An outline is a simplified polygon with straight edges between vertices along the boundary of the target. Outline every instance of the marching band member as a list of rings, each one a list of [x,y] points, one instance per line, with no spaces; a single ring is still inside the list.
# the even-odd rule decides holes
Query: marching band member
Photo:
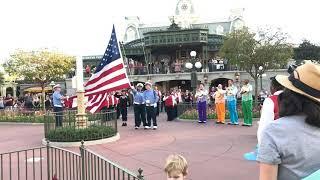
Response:
[[[224,96],[226,92],[226,91],[222,89],[222,85],[220,83],[217,88],[217,90],[214,94],[215,103],[216,107],[217,118],[217,122],[215,123],[220,124],[225,124],[225,100]]]
[[[199,118],[199,123],[206,123],[207,116],[206,113],[207,105],[207,101],[208,91],[204,89],[204,84],[202,83],[200,83],[199,87],[195,95],[196,100],[197,98],[197,103]]]
[[[171,121],[175,119],[174,109],[176,105],[177,104],[176,99],[172,91],[171,93],[167,93],[165,97],[164,96],[165,106],[166,110],[168,119],[167,120],[167,121]]]
[[[118,111],[121,113],[122,121],[122,126],[127,126],[127,110],[128,104],[129,102],[128,97],[126,93],[126,90],[122,90],[121,93],[122,94],[118,94],[114,95],[119,99],[119,102],[117,106],[118,107],[117,110]]]
[[[234,125],[238,125],[239,124],[238,122],[237,105],[237,101],[236,96],[238,92],[238,91],[237,87],[233,85],[233,80],[229,79],[231,80],[228,80],[227,95],[227,102],[228,108],[230,115],[230,121],[228,124]]]
[[[156,111],[157,106],[157,102],[159,98],[155,91],[152,89],[152,85],[151,82],[146,82],[145,85],[146,90],[143,93],[146,105],[147,119],[147,126],[145,126],[145,129],[149,129],[151,126],[151,120],[152,118],[153,129],[156,130],[157,128]]]
[[[158,90],[158,86],[154,86],[156,87],[154,88],[157,95],[158,95],[159,99],[157,103],[156,114],[156,116],[159,116],[161,104],[162,103],[161,100],[162,94],[160,90]]]
[[[134,116],[135,118],[135,129],[138,129],[140,126],[142,121],[144,127],[148,126],[147,125],[146,120],[146,109],[144,95],[142,90],[143,86],[143,84],[142,83],[138,83],[136,87],[136,90],[133,86],[131,92],[133,95]]]
[[[244,84],[241,89],[240,93],[242,96],[242,107],[244,118],[244,124],[243,122],[242,126],[252,126],[252,103],[253,99],[252,94],[252,89],[253,91],[252,85],[249,84],[249,80],[247,78],[245,81],[244,79]]]

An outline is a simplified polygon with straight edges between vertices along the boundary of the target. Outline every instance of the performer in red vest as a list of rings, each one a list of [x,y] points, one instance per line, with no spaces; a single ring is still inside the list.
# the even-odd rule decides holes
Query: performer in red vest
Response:
[[[263,105],[261,111],[261,115],[259,123],[258,132],[257,131],[258,144],[260,144],[261,135],[263,130],[266,126],[268,124],[274,120],[278,119],[279,117],[278,97],[279,94],[283,92],[283,86],[282,86],[276,81],[275,77],[272,77],[270,78],[271,82],[270,87],[270,91],[272,94],[272,95],[264,100]]]
[[[169,93],[167,93],[164,98],[165,106],[167,114],[168,119],[167,120],[167,121],[171,121],[175,119],[175,109],[177,102],[176,103],[176,98],[173,92]]]
[[[282,93],[284,88],[283,86],[278,83],[275,77],[271,77],[270,91],[272,95],[264,100],[263,105],[261,111],[261,116],[260,118],[259,125],[257,133],[258,144],[255,151],[251,152],[245,154],[244,157],[246,160],[255,161],[259,146],[260,146],[262,133],[264,129],[267,125],[273,121],[278,119],[280,117],[279,116],[278,95]]]

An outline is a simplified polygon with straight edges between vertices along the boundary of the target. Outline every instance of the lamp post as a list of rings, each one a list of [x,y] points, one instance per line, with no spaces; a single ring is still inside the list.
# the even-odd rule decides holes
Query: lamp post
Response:
[[[189,62],[185,64],[185,66],[187,69],[191,69],[192,70],[191,75],[191,87],[193,91],[194,95],[197,87],[197,83],[198,81],[197,79],[196,68],[200,69],[202,66],[201,62],[195,62],[195,58],[197,54],[196,51],[191,51],[190,53],[191,59],[191,63]]]
[[[53,81],[51,81],[49,85],[51,86],[52,91],[53,93],[53,87],[55,86],[55,82]]]
[[[235,74],[235,80],[238,84],[240,78],[240,74],[241,73],[237,72]]]
[[[264,70],[263,66],[259,66],[258,73],[259,78],[260,76],[260,90],[262,91],[263,88],[262,83],[262,78],[267,76],[266,75],[266,74],[263,73],[263,68]]]

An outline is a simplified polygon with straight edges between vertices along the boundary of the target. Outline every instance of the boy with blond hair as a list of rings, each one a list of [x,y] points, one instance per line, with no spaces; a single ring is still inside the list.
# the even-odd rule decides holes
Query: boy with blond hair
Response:
[[[188,172],[187,172],[188,167],[186,159],[183,156],[179,155],[171,155],[166,159],[165,171],[167,175],[167,180],[185,180],[186,177]]]

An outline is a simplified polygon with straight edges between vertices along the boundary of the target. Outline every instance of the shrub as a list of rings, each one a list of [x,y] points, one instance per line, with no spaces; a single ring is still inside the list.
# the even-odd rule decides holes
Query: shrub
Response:
[[[21,122],[28,123],[43,123],[44,121],[44,117],[42,116],[29,116],[23,115],[13,116],[7,115],[5,116],[1,116],[0,118],[0,122],[19,122],[23,123]]]
[[[198,113],[196,109],[191,109],[186,111],[181,115],[179,117],[180,119],[193,120],[198,119]],[[211,109],[207,109],[207,118],[210,119],[217,119],[217,115],[216,112]],[[259,118],[260,116],[260,111],[253,109],[253,118]],[[242,111],[238,109],[238,116],[239,118],[243,118],[243,113]],[[230,112],[226,110],[225,118],[228,119],[230,119]]]
[[[111,137],[116,135],[117,132],[113,127],[105,126],[92,125],[84,129],[77,129],[73,127],[68,127],[58,128],[54,130],[50,130],[47,135],[47,139],[50,141],[57,142],[78,142],[83,140],[86,141],[102,139]]]

